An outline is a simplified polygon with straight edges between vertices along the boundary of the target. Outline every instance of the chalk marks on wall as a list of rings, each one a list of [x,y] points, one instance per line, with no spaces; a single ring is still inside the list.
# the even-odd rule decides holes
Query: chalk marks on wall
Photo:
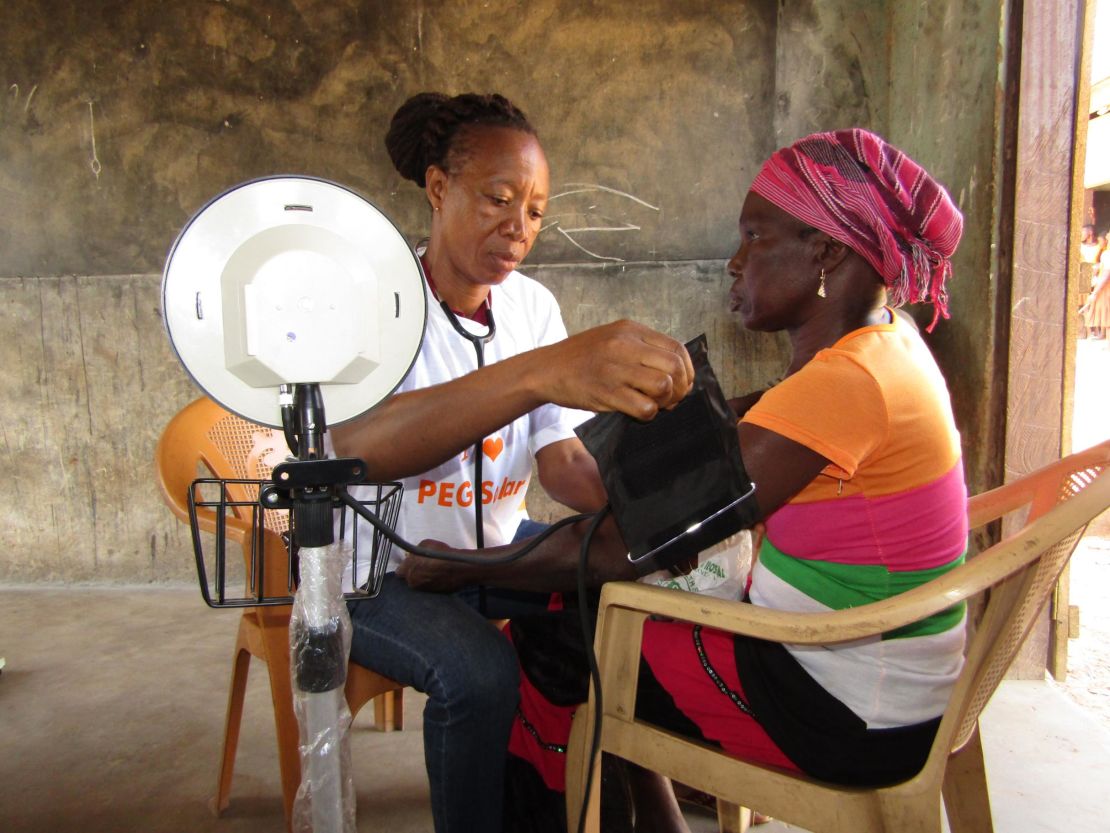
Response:
[[[11,83],[8,89],[10,100],[13,105],[18,105],[21,98],[21,91],[18,83]],[[38,88],[36,83],[27,94],[23,104],[22,109],[25,114],[28,112],[35,94]]]
[[[0,98],[0,124],[7,122],[20,123],[25,132],[36,133],[41,131],[42,126],[35,117],[31,109],[39,85],[34,83],[24,97],[19,83],[12,83],[7,87],[6,95]],[[103,167],[98,155],[96,143],[96,129],[94,107],[94,99],[86,96],[85,100],[88,110],[89,168],[98,182]],[[9,114],[19,113],[14,119],[8,118]]]
[[[574,232],[597,231],[614,231],[639,230],[638,226],[629,225],[619,228],[581,228],[566,230],[560,227],[556,226],[557,230],[576,247],[585,253],[596,259],[619,262],[623,262],[624,258],[613,256],[602,255],[587,248],[581,244],[572,236]]]
[[[660,212],[661,208],[625,191],[599,184],[579,183],[567,183],[566,189],[552,196],[549,200],[548,222],[541,229],[540,234],[552,228],[578,249],[593,258],[605,261],[624,262],[625,258],[603,253],[596,250],[605,247],[592,241],[608,235],[642,231],[642,225],[626,219],[612,219],[612,212],[618,210],[627,215],[627,202],[637,207],[632,210]],[[573,198],[581,199],[582,195],[588,195],[590,204],[582,208],[575,207]],[[559,213],[550,213],[550,207],[558,200],[564,200]],[[602,212],[596,199],[601,194],[609,206]],[[589,245],[583,242],[581,237],[585,238]]]
[[[88,99],[89,121],[90,149],[91,154],[89,163],[90,169],[98,182],[102,169],[102,165],[97,155],[95,126],[94,103],[92,99]]]
[[[39,85],[34,83],[25,97],[18,83],[10,83],[4,96],[0,97],[0,126],[5,124],[16,125],[22,125],[25,130],[36,127],[38,123],[30,109]]]
[[[581,193],[602,192],[613,194],[639,204],[657,212],[661,209],[633,195],[623,191],[599,184],[567,183],[567,187],[573,190],[562,192],[553,196],[551,201],[559,198]]]

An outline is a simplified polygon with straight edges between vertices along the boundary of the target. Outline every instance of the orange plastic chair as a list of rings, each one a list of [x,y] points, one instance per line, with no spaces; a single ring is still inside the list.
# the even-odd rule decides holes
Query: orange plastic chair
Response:
[[[718,797],[721,830],[747,830],[750,807],[811,831],[886,831],[890,833],[939,833],[942,795],[952,833],[987,833],[993,829],[977,720],[1034,624],[1088,523],[1110,506],[1110,445],[1110,441],[1066,458],[968,501],[972,529],[1028,507],[1023,528],[942,577],[891,599],[842,611],[808,614],[791,613],[628,582],[606,584],[602,592],[596,638],[602,685],[601,749]],[[767,640],[796,644],[827,645],[876,635],[917,621],[981,593],[986,595],[982,615],[969,638],[966,662],[954,689],[926,764],[917,776],[893,786],[863,789],[840,786],[732,758],[718,750],[636,720],[634,710],[643,620],[655,614]],[[568,750],[567,801],[569,831],[577,830],[587,773],[591,764],[595,769],[585,830],[599,830],[599,765],[590,759],[589,746],[595,722],[592,690],[589,704],[576,712]]]
[[[279,431],[258,426],[232,414],[207,398],[200,398],[184,408],[166,425],[156,450],[157,473],[164,500],[179,519],[189,524],[188,494],[197,477],[229,479],[267,479],[273,466],[289,453],[283,435]],[[291,606],[264,606],[243,609],[234,651],[223,746],[213,810],[218,816],[228,804],[251,656],[266,662],[273,701],[286,824],[290,824],[292,805],[301,779],[297,720],[294,714],[288,629]],[[375,699],[375,727],[384,731],[403,728],[403,690],[399,683],[350,662],[344,691],[352,717],[370,700]],[[274,565],[264,571],[265,595],[287,594],[286,550],[277,527],[264,531],[265,563]],[[227,518],[227,537],[239,543],[248,562],[251,544],[250,519]],[[197,507],[200,528],[211,533],[217,528],[214,511]],[[233,500],[257,500],[257,494],[247,494],[242,486],[227,486]]]

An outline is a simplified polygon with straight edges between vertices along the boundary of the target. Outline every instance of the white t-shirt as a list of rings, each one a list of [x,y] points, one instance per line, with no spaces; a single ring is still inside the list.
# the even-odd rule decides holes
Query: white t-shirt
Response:
[[[531,478],[533,457],[545,446],[574,436],[574,428],[593,414],[549,404],[536,409],[486,437],[483,443],[482,478],[484,544],[491,547],[510,542],[526,514],[525,495]],[[476,545],[475,526],[473,445],[445,463],[419,475],[403,479],[404,493],[396,530],[401,537],[415,545],[428,538],[469,549]],[[550,291],[534,280],[514,271],[501,284],[491,287],[490,298],[496,329],[495,337],[484,346],[486,365],[567,338],[557,302]],[[438,302],[427,288],[428,320],[420,353],[398,391],[419,389],[461,377],[477,368],[476,348],[456,331]],[[462,317],[459,324],[477,335],[484,335],[488,328]],[[359,558],[358,587],[369,577],[369,559]],[[372,530],[368,523],[359,518],[358,541],[369,541]],[[405,554],[394,546],[389,569],[394,569]],[[434,432],[434,425],[420,425],[413,430]],[[350,565],[343,586],[350,589]],[[350,490],[358,498],[359,489]]]

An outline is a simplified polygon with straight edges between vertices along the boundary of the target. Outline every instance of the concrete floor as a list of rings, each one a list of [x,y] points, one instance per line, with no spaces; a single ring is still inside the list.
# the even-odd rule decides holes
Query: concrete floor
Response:
[[[260,665],[251,677],[230,808],[222,819],[214,819],[207,806],[213,790],[238,612],[208,610],[192,588],[0,588],[0,653],[7,661],[0,678],[0,830],[10,833],[36,831],[242,833],[282,830],[282,812],[267,681]],[[1105,831],[1110,810],[1110,733],[1050,683],[1008,682],[992,703],[983,721],[995,830],[1029,833]],[[431,831],[419,725],[422,696],[406,692],[406,730],[387,734],[371,730],[369,708],[356,720],[352,743],[360,831]],[[716,830],[712,818],[691,816],[694,833]],[[760,828],[761,833],[798,829],[778,822]]]

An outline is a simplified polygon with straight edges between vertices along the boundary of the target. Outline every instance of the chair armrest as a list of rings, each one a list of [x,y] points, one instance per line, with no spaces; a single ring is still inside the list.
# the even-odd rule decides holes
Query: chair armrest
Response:
[[[973,496],[968,499],[968,520],[970,529],[975,529],[1000,518],[1024,506],[1031,504],[1036,493],[1038,484],[1022,479]]]
[[[1068,501],[1060,503],[1014,535],[953,570],[925,584],[891,598],[850,609],[816,613],[779,611],[744,603],[629,582],[609,582],[602,590],[598,622],[604,623],[608,606],[624,608],[686,621],[771,641],[799,644],[828,645],[874,636],[921,620],[980,593],[1038,559],[1048,548],[1072,536],[1072,547],[1089,520],[1110,506],[1110,474],[1104,474]]]
[[[951,606],[962,599],[939,592],[908,606],[905,593],[897,597],[897,605],[888,600],[845,610],[816,613],[782,611],[742,602],[726,600],[631,582],[611,582],[604,586],[601,598],[602,612],[611,606],[702,625],[727,632],[778,642],[798,644],[829,645],[873,636],[908,624]]]
[[[1069,480],[1074,480],[1075,474],[1110,465],[1110,440],[1052,462],[1012,482],[972,497],[968,501],[969,526],[973,529],[999,518],[1026,505],[1030,505],[1030,521],[1043,514],[1073,491],[1074,483],[1069,486]]]

